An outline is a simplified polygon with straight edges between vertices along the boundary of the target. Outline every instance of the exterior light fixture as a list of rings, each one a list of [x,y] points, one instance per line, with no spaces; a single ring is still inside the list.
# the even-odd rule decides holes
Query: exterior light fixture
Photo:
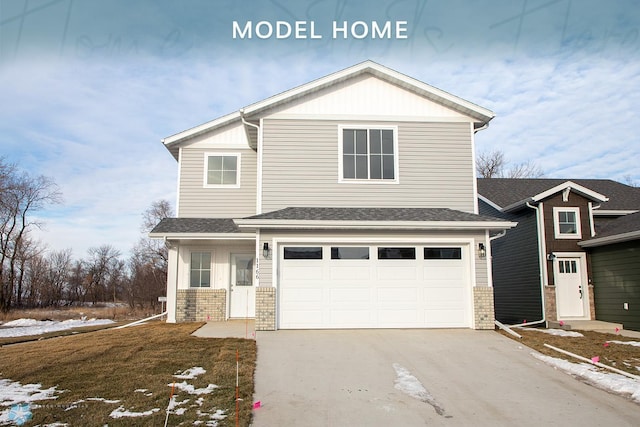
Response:
[[[553,261],[557,258],[556,257],[555,253],[552,252],[547,255],[547,260],[549,261]]]
[[[268,242],[265,242],[263,245],[263,256],[266,260],[269,256],[269,253],[270,251]]]
[[[486,249],[484,243],[479,243],[478,248],[478,256],[481,258],[486,258]]]

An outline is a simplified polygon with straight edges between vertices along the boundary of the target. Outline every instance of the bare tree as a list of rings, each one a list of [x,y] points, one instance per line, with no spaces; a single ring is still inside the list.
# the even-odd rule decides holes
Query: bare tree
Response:
[[[477,176],[481,178],[539,178],[545,175],[543,170],[536,164],[530,160],[526,162],[515,164],[509,166],[502,151],[494,150],[496,151],[480,153],[476,160],[476,166]]]
[[[86,263],[86,274],[85,284],[86,290],[93,304],[106,301],[112,296],[114,301],[117,300],[119,283],[118,280],[121,276],[121,271],[123,267],[120,258],[120,252],[111,245],[100,245],[102,246],[89,248],[89,258]]]
[[[16,286],[20,276],[21,250],[25,238],[30,229],[42,226],[31,218],[31,214],[45,207],[46,205],[59,202],[61,196],[56,184],[48,178],[41,176],[33,177],[26,173],[20,173],[15,165],[6,163],[4,158],[0,158],[0,310],[6,312],[11,308],[16,296]]]
[[[633,177],[631,174],[628,174],[623,176],[623,180],[622,182],[627,185],[633,187],[639,187],[640,185]]]

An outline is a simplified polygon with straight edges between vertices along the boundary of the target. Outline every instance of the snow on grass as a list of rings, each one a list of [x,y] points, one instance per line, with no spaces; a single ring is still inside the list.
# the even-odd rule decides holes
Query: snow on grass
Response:
[[[194,367],[174,375],[173,376],[179,379],[193,379],[197,377],[199,375],[206,373],[205,369],[201,367]]]
[[[551,329],[531,328],[515,328],[517,329],[521,329],[529,331],[535,331],[544,333],[556,336],[565,337],[584,337],[584,335],[578,332],[571,331],[560,329]]]
[[[403,392],[416,399],[429,404],[434,407],[434,408],[439,415],[444,415],[444,409],[436,402],[435,398],[431,395],[417,378],[411,374],[408,370],[397,363],[395,363],[391,366],[395,369],[397,377],[395,381],[395,388]]]
[[[586,363],[573,363],[565,360],[544,355],[537,353],[530,353],[536,358],[548,364],[569,374],[576,376],[597,387],[613,393],[620,394],[628,397],[635,402],[640,403],[640,382],[616,373],[603,372],[594,366]]]
[[[640,347],[640,342],[636,341],[621,341],[613,340],[611,341],[606,341],[609,343],[619,344],[635,346]]]
[[[210,384],[205,388],[195,388],[193,385],[189,384],[185,381],[179,383],[175,383],[175,388],[193,395],[209,394],[213,392],[214,388],[215,389],[220,387],[214,384]],[[168,386],[173,387],[174,385],[173,383],[169,383]]]
[[[136,412],[125,410],[124,406],[120,406],[114,410],[110,413],[110,417],[115,419],[119,418],[130,417],[140,417],[149,416],[156,412],[158,412],[161,410],[158,408],[154,408],[150,410],[142,412]]]
[[[86,319],[72,319],[61,321],[46,320],[42,321],[31,319],[18,319],[3,324],[0,328],[0,338],[39,335],[47,333],[71,329],[81,327],[104,325],[114,323],[114,321],[107,319]]]
[[[44,400],[56,399],[55,393],[59,393],[54,386],[47,389],[41,389],[41,384],[28,384],[22,385],[21,383],[12,381],[7,379],[0,379],[0,406],[8,407],[6,410],[0,411],[0,423],[7,423],[10,421],[9,414],[12,406],[17,404],[34,402]]]

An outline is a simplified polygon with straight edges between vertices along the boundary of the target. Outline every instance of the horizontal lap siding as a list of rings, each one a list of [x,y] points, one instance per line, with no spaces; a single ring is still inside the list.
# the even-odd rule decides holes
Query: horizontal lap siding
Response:
[[[474,212],[473,171],[470,123],[443,123],[383,122],[368,123],[361,121],[353,122],[354,125],[387,126],[398,125],[399,184],[365,184],[339,183],[338,136],[338,125],[350,125],[349,121],[275,120],[265,120],[263,127],[263,213],[292,206],[343,207],[445,207],[470,212]]]
[[[180,199],[178,217],[184,217],[235,218],[248,216],[256,214],[256,183],[257,155],[252,149],[221,149],[199,148],[185,148],[182,150],[179,187],[179,195]],[[203,188],[204,172],[204,153],[216,153],[241,153],[241,184],[239,188]]]
[[[640,330],[640,241],[633,241],[604,247],[594,248],[591,255],[592,275],[596,312],[596,318],[600,320],[618,323],[622,323],[625,329]],[[626,311],[623,305],[626,301],[630,308]]]

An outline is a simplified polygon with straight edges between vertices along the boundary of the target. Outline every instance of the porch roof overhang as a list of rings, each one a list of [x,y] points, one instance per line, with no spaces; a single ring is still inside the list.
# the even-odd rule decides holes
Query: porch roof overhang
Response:
[[[153,239],[176,240],[255,240],[255,233],[240,230],[231,218],[165,218],[149,233],[149,237]]]

